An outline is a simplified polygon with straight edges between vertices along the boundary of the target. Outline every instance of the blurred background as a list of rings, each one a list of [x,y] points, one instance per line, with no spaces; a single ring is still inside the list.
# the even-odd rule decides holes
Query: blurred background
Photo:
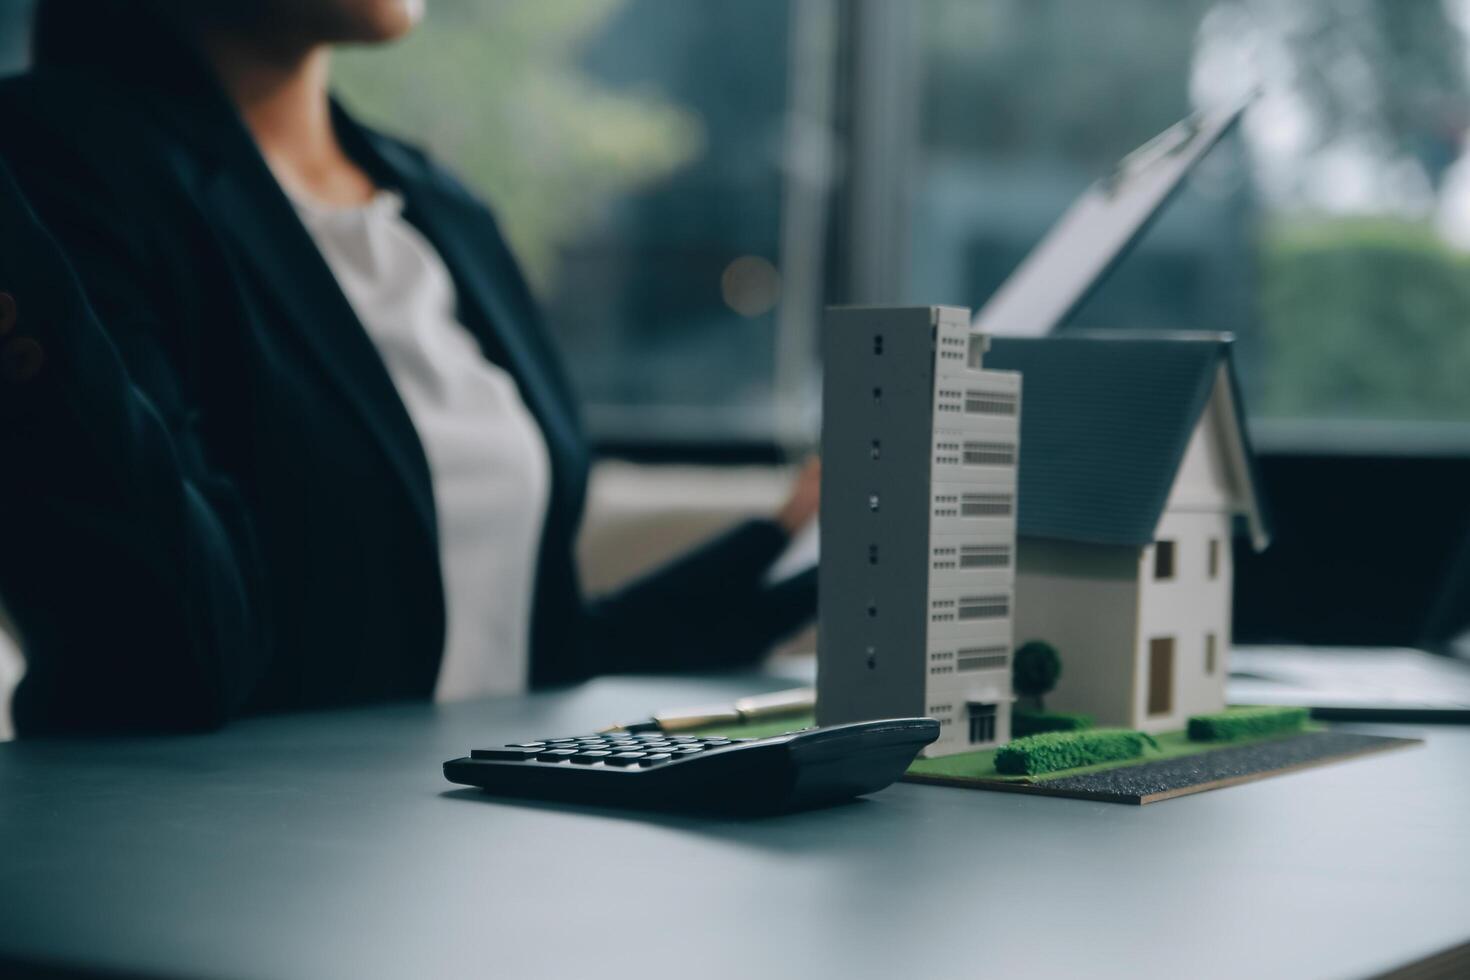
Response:
[[[729,4],[652,0],[430,2],[424,27],[391,51],[347,52],[336,64],[340,96],[371,121],[430,146],[494,204],[539,293],[585,399],[591,431],[609,447],[679,456],[681,449],[811,447],[817,434],[816,318],[824,301],[981,304],[1076,195],[1128,150],[1190,111],[1260,86],[1263,96],[1239,136],[1215,154],[1119,272],[1076,317],[1075,326],[1228,330],[1236,334],[1251,410],[1268,442],[1294,436],[1398,433],[1402,426],[1342,426],[1356,422],[1432,424],[1444,436],[1464,434],[1470,415],[1470,166],[1461,156],[1470,110],[1466,40],[1470,3],[1423,0],[924,0],[911,3],[761,0]]]
[[[839,302],[980,305],[1077,195],[1128,151],[1192,110],[1260,90],[1241,128],[1212,154],[1127,260],[1074,318],[1072,327],[1232,331],[1279,534],[1272,552],[1240,556],[1237,638],[1370,643],[1416,641],[1470,528],[1470,109],[1470,0],[750,0],[728,3],[681,0],[431,0],[421,29],[389,50],[342,51],[334,66],[338,95],[369,122],[427,146],[491,202],[529,275],[585,403],[587,424],[608,459],[686,466],[688,482],[639,481],[637,466],[612,464],[598,473],[588,558],[593,585],[613,581],[731,513],[764,506],[782,491],[781,465],[816,447],[820,396],[817,332],[822,305]],[[25,67],[29,2],[0,0],[0,72]],[[658,535],[637,508],[662,507]]]

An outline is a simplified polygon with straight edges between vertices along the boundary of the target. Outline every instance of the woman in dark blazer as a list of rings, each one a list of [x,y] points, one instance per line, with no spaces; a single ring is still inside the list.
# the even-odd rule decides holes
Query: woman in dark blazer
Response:
[[[326,96],[324,45],[387,38],[408,27],[402,0],[248,0],[200,5],[178,0],[41,0],[33,72],[0,85],[0,154],[16,177],[0,179],[0,293],[0,327],[0,516],[0,593],[21,635],[28,667],[12,706],[18,733],[209,727],[243,714],[432,695],[447,634],[433,470],[401,392],[283,183],[332,199],[389,191],[401,200],[402,216],[452,279],[455,317],[488,364],[510,376],[543,441],[549,474],[529,605],[528,684],[568,683],[596,673],[728,666],[749,661],[810,618],[816,602],[812,575],[768,587],[764,572],[815,506],[815,476],[805,478],[778,519],[750,522],[612,597],[584,599],[573,560],[590,459],[570,389],[516,265],[485,206],[419,151],[360,125]]]

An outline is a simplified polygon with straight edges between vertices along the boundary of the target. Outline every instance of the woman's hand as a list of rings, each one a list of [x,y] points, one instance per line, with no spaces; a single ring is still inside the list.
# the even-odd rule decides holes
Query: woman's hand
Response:
[[[807,459],[796,478],[786,501],[776,515],[775,520],[791,536],[796,535],[817,515],[820,499],[821,462],[819,457],[814,456]]]

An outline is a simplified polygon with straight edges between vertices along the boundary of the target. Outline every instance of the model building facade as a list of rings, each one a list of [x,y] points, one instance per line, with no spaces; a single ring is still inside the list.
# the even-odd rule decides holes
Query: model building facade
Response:
[[[823,340],[825,374],[823,402],[818,722],[826,725],[879,718],[928,715],[941,722],[941,737],[926,750],[930,756],[996,745],[1009,739],[1017,471],[1020,450],[1021,376],[983,367],[987,338],[970,330],[968,310],[924,306],[918,308],[839,308],[828,311]]]
[[[1047,709],[1091,714],[1098,724],[1156,731],[1180,729],[1190,715],[1222,710],[1225,700],[1231,617],[1233,531],[1238,524],[1258,549],[1266,546],[1269,534],[1227,339],[1216,335],[1124,336],[1100,332],[1095,335],[996,340],[987,360],[993,365],[1019,371],[1026,377],[1027,409],[1022,431],[1028,449],[1020,467],[1015,625],[1017,642],[1042,639],[1059,649],[1062,677],[1046,699]]]

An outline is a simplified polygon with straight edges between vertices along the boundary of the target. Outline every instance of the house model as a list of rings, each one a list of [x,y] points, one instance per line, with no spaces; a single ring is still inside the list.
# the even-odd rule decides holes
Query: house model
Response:
[[[1098,724],[1156,731],[1182,728],[1189,715],[1223,709],[1230,643],[1233,528],[1241,526],[1257,550],[1268,544],[1269,530],[1226,336],[1192,334],[1140,336],[1104,332],[1045,338],[997,338],[987,357],[988,364],[1024,375],[1028,402],[1020,433],[1026,449],[1020,464],[1015,619],[1016,641],[1046,640],[1061,653],[1062,677],[1046,701],[1047,709],[1091,714]]]
[[[932,757],[1009,740],[1017,469],[1020,448],[1021,376],[983,368],[987,338],[971,329],[968,311],[959,308],[917,307],[829,309],[823,336],[825,374],[823,402],[818,724],[829,725],[885,717],[930,716],[941,722],[941,736],[924,751]]]

